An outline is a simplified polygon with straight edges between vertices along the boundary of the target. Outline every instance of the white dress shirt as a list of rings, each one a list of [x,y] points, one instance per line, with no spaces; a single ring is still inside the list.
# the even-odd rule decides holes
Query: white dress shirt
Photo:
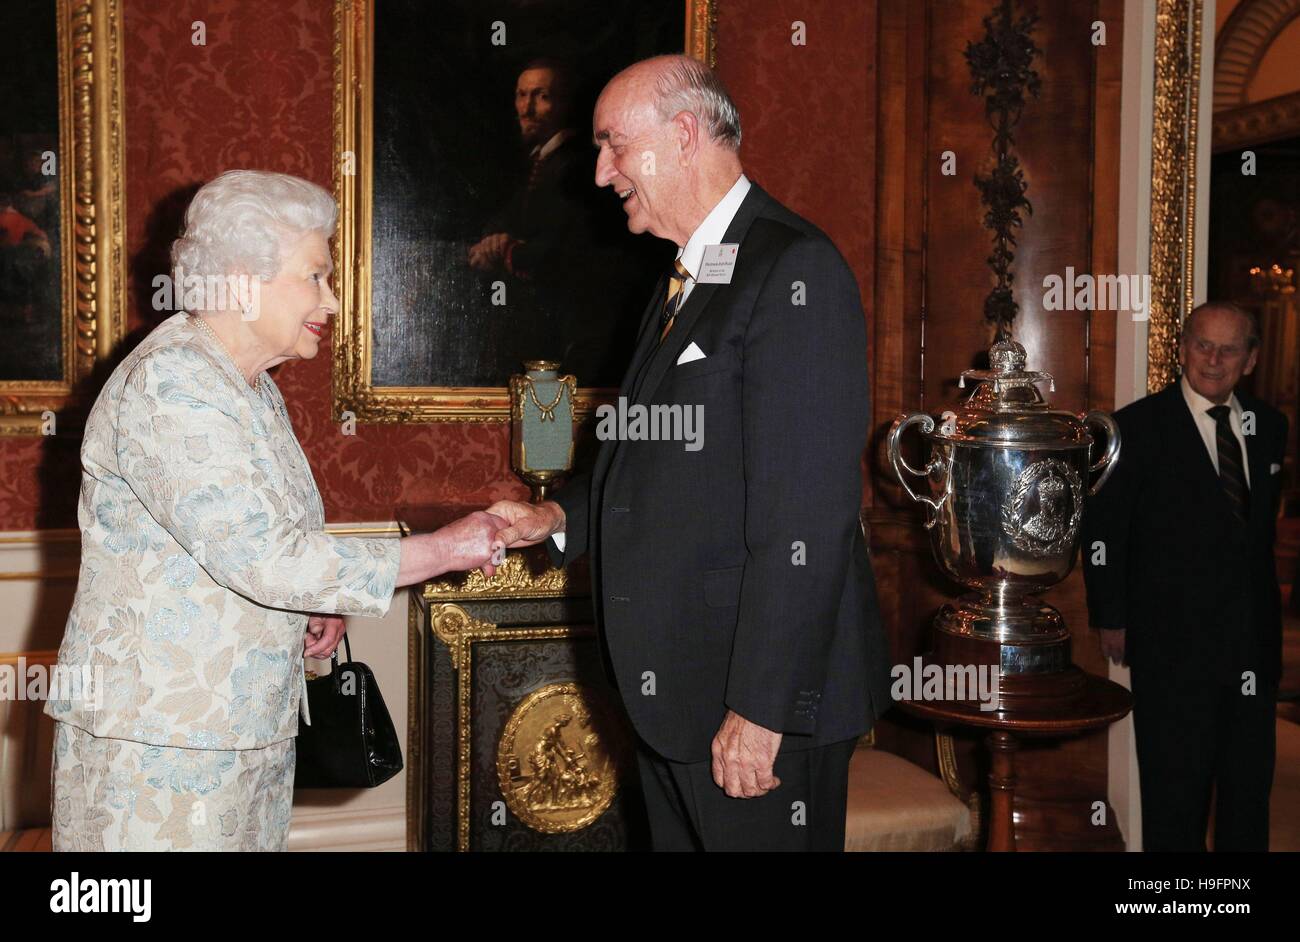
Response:
[[[689,238],[685,246],[679,248],[677,258],[690,275],[683,287],[681,305],[685,304],[699,274],[705,248],[711,245],[721,244],[726,232],[752,185],[743,172],[730,189],[713,208]]]
[[[529,155],[534,159],[544,160],[570,138],[577,133],[576,129],[566,128],[556,133],[543,144],[533,148]]]
[[[690,275],[683,286],[680,306],[685,304],[699,274],[706,246],[720,244],[751,186],[747,177],[742,173],[728,191],[710,211],[690,237],[685,246],[679,247],[677,258]],[[566,538],[564,533],[558,533],[551,536],[561,553],[565,552]]]
[[[1181,390],[1185,401],[1195,421],[1214,467],[1217,473],[1218,465],[1217,422],[1207,411],[1217,404],[1196,392],[1185,376],[1180,379]],[[1247,485],[1250,485],[1248,453],[1243,433],[1242,418],[1243,411],[1236,395],[1232,394],[1226,404],[1229,408],[1229,424],[1241,448],[1242,461]]]

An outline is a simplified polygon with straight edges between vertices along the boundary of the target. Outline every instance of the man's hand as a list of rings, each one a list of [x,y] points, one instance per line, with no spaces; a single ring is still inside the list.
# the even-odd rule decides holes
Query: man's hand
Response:
[[[511,240],[509,233],[493,233],[485,237],[469,249],[468,259],[470,266],[476,270],[485,271],[502,267],[505,259],[505,254]]]
[[[1125,651],[1125,629],[1112,630],[1100,629],[1100,640],[1102,655],[1118,666],[1123,662]]]
[[[729,709],[712,743],[712,773],[715,783],[733,798],[750,798],[764,795],[782,783],[773,773],[773,768],[783,735],[752,723]]]
[[[543,541],[556,533],[564,531],[566,521],[563,509],[553,501],[545,501],[538,505],[506,500],[492,505],[486,512],[506,520],[509,525],[495,535],[494,550],[500,551],[493,558],[498,565],[503,561],[505,549],[529,546]]]
[[[342,616],[330,614],[324,615],[314,614],[309,617],[308,627],[304,639],[304,657],[327,659],[333,654],[345,632],[345,623]]]

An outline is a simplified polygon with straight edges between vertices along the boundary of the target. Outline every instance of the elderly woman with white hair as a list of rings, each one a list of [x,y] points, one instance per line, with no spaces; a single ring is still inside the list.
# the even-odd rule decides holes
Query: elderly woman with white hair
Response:
[[[503,522],[487,513],[473,514],[437,532],[399,540],[328,536],[318,490],[268,369],[289,359],[316,357],[325,324],[338,305],[329,283],[337,207],[327,191],[300,179],[270,172],[230,171],[200,189],[187,210],[184,235],[173,246],[173,264],[188,284],[223,290],[184,292],[191,309],[166,319],[113,371],[88,417],[83,444],[79,521],[83,537],[79,581],[59,655],[59,665],[101,681],[46,704],[56,723],[52,786],[53,838],[55,850],[283,850],[290,822],[298,713],[303,690],[303,657],[329,657],[342,635],[342,615],[383,616],[397,587],[480,565],[491,575],[490,542]]]

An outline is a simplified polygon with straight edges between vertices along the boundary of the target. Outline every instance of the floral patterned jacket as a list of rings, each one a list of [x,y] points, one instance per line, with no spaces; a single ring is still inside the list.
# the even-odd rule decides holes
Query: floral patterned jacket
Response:
[[[309,612],[382,616],[390,606],[400,561],[399,540],[331,536],[324,533],[323,507],[307,461],[294,436],[281,395],[265,372],[256,391],[247,385],[229,356],[182,312],[162,323],[116,368],[88,416],[81,453],[83,472],[79,509],[82,547],[78,585],[58,659],[72,673],[88,666],[100,689],[66,690],[46,705],[48,715],[98,736],[169,746],[225,750],[263,747],[296,735],[303,672],[302,647]]]

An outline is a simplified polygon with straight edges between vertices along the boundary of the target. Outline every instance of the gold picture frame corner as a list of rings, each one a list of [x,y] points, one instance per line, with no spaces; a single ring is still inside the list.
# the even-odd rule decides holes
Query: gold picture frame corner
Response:
[[[96,364],[110,357],[117,343],[126,335],[125,220],[125,146],[123,125],[122,34],[121,0],[55,0],[58,71],[58,128],[61,278],[60,286],[62,355],[61,374],[57,380],[15,380],[0,382],[0,437],[45,435],[47,413],[59,414],[77,404],[79,383],[92,374]]]
[[[373,77],[375,3],[371,0],[335,0],[333,108],[335,162],[331,175],[339,208],[338,236],[333,240],[340,306],[335,322],[332,361],[332,412],[336,422],[346,410],[364,424],[463,422],[505,423],[511,419],[508,387],[375,387],[372,381],[371,264],[372,201]],[[682,0],[685,5],[684,52],[715,65],[718,0]],[[575,415],[582,420],[601,404],[615,400],[617,390],[584,386],[575,401]]]

